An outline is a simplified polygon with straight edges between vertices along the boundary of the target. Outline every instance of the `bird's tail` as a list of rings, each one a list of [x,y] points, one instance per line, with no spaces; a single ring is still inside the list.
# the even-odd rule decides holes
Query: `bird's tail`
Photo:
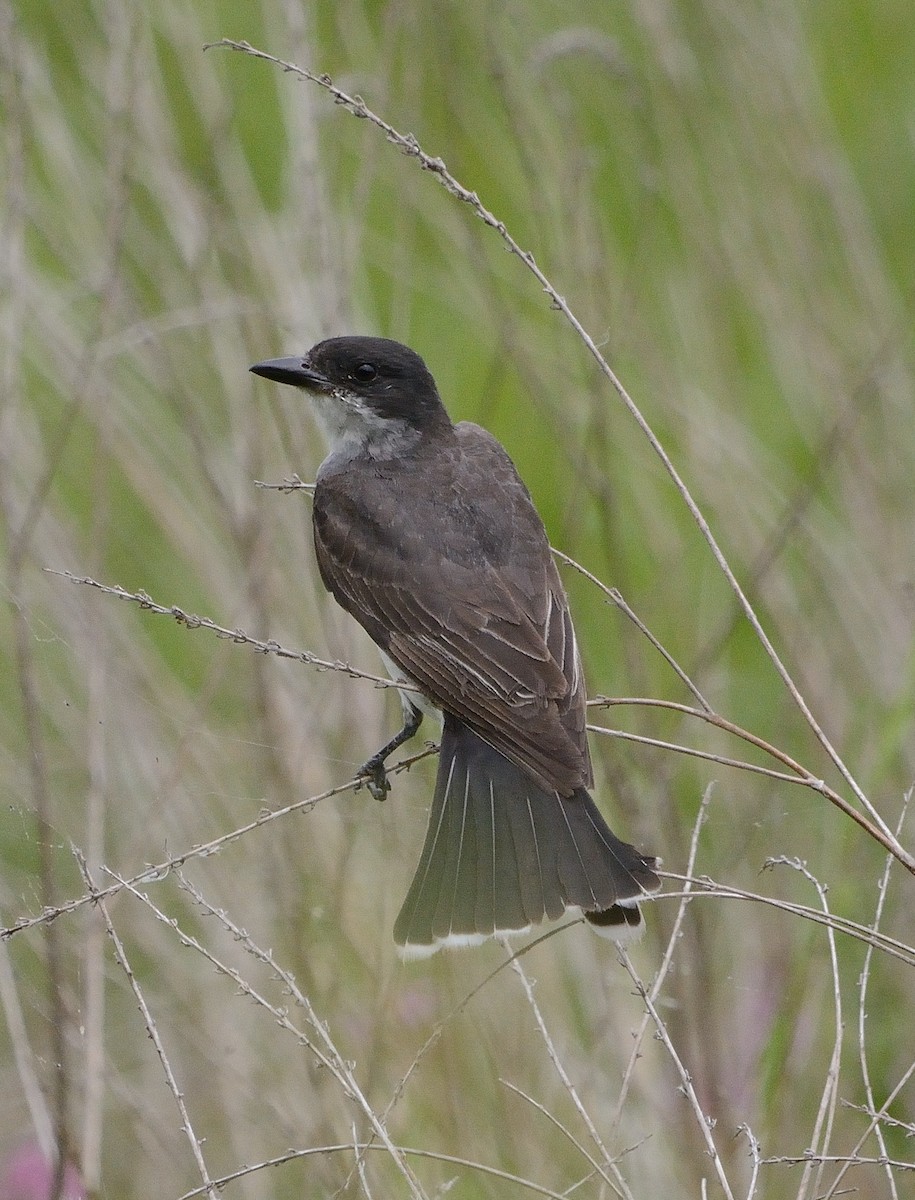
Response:
[[[654,858],[642,856],[610,831],[587,791],[580,787],[569,798],[541,788],[521,770],[457,720],[446,715],[435,792],[422,857],[393,932],[405,958],[426,957],[443,946],[474,945],[496,934],[523,931],[545,919],[556,919],[568,908],[579,909],[600,933],[619,941],[640,936],[642,921],[637,902],[660,887]]]

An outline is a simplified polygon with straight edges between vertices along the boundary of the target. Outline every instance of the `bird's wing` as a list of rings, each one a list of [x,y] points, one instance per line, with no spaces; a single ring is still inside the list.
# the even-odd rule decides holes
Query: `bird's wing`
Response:
[[[392,465],[361,459],[348,463],[345,470],[319,475],[314,511],[315,546],[322,579],[338,601],[437,707],[463,720],[485,740],[545,785],[566,794],[591,780],[585,725],[584,688],[568,605],[539,516],[507,455],[491,436],[474,426],[460,425],[447,445],[428,458],[418,455]]]

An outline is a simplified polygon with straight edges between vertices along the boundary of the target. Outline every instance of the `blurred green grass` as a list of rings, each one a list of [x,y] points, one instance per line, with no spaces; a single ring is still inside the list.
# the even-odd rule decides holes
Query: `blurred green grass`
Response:
[[[397,706],[369,685],[262,657],[45,574],[44,567],[97,576],[259,635],[377,669],[373,650],[321,591],[311,555],[306,500],[254,488],[254,479],[310,478],[323,453],[301,402],[251,381],[248,363],[351,329],[407,340],[427,358],[453,416],[482,421],[509,447],[558,545],[622,594],[719,709],[843,789],[745,622],[675,490],[581,344],[498,238],[372,128],[275,66],[202,45],[228,35],[330,75],[448,164],[533,254],[599,344],[674,458],[820,722],[891,825],[913,778],[913,286],[915,35],[906,5],[749,3],[554,4],[162,3],[151,9],[32,0],[3,14],[2,390],[0,476],[8,604],[0,619],[2,763],[0,925],[46,904],[32,813],[35,752],[46,762],[57,898],[83,893],[69,845],[126,874],[340,782],[385,738]],[[428,762],[402,777],[383,808],[358,793],[264,827],[190,869],[199,888],[295,973],[379,1112],[435,1025],[501,959],[498,948],[403,968],[389,933],[420,844],[434,769]],[[834,1004],[824,931],[761,906],[705,899],[690,906],[662,1008],[709,1116],[735,1188],[749,1177],[748,1149],[731,1135],[747,1122],[769,1156],[804,1153],[828,1072]],[[328,1073],[135,900],[121,895],[111,913],[159,1023],[213,1174],[297,1147],[344,1142],[366,1129]],[[815,793],[656,750],[594,737],[602,801],[614,825],[681,872],[701,794],[715,780],[697,870],[738,887],[815,904],[810,888],[786,869],[759,875],[767,856],[796,855],[828,886],[835,911],[869,923],[883,861],[877,847]],[[498,1081],[508,1078],[583,1139],[588,1135],[557,1078],[515,979],[504,971],[446,1025],[388,1121],[396,1141],[486,1162],[562,1192],[590,1170],[568,1138]],[[122,974],[100,940],[97,913],[61,918],[69,1125],[98,1195],[180,1195],[198,1183],[176,1112]],[[642,1007],[612,956],[576,928],[530,952],[536,995],[586,1109],[612,1151],[640,1144],[620,1165],[633,1196],[695,1194],[712,1168],[663,1048],[647,1041],[618,1124],[613,1111]],[[688,699],[671,671],[593,586],[566,571],[592,693]],[[868,991],[868,1063],[878,1106],[912,1061],[913,1043],[898,1018],[913,1005],[912,970],[878,955]],[[51,1089],[51,1011],[41,928],[8,940],[35,1075]],[[246,1177],[238,1195],[363,1194],[351,1157],[325,1156]],[[266,973],[169,878],[147,889],[157,905],[267,991]],[[840,1097],[862,1105],[855,1009],[863,949],[839,941],[845,1024]],[[668,713],[614,709],[597,721],[738,756],[741,747]],[[0,1153],[17,1144],[30,1120],[8,1026],[0,1035]],[[427,1162],[415,1168],[431,1194],[456,1175],[453,1196],[505,1195],[505,1185],[471,1171]],[[636,963],[651,978],[675,910],[660,902]],[[907,880],[897,871],[882,927],[911,944]],[[858,1111],[836,1110],[832,1149],[846,1154],[867,1124]],[[403,1180],[380,1153],[365,1164],[374,1195],[399,1193]],[[799,1171],[767,1166],[764,1195],[803,1195]],[[40,744],[23,719],[22,671],[39,699]],[[103,1102],[86,1092],[99,1043],[106,1059]],[[881,1171],[857,1169],[867,1195],[893,1195]],[[86,992],[104,951],[104,1008]],[[103,1125],[101,1156],[85,1151],[91,1118]],[[889,1128],[889,1153],[905,1157],[904,1130]],[[913,1121],[910,1088],[892,1114]],[[575,1194],[608,1194],[593,1178]]]

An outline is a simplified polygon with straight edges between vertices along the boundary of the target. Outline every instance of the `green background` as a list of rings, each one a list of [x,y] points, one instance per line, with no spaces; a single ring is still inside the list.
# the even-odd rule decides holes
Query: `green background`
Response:
[[[505,242],[366,120],[356,120],[318,86],[247,55],[202,46],[228,36],[323,73],[447,165],[538,262],[622,380],[676,464],[816,718],[886,822],[894,827],[915,774],[913,639],[915,32],[910,3],[682,0],[462,3],[28,2],[3,6],[0,31],[3,211],[0,226],[0,536],[6,601],[0,613],[0,927],[86,893],[74,845],[101,886],[160,862],[346,780],[396,726],[397,700],[369,684],[264,655],[46,572],[88,575],[262,638],[377,671],[372,646],[322,591],[311,554],[308,498],[253,486],[313,474],[324,453],[302,397],[249,376],[247,366],[341,332],[376,332],[407,342],[424,356],[454,417],[481,421],[509,448],[558,546],[621,594],[716,708],[853,799],[781,682],[670,479],[581,340]],[[903,1168],[761,1165],[755,1178],[746,1125],[768,1159],[818,1153],[911,1159],[912,1084],[893,1100],[881,1147],[863,1110],[883,1105],[915,1058],[911,877],[894,866],[880,927],[903,943],[902,959],[828,931],[776,907],[709,895],[688,906],[657,1006],[722,1155],[719,1175],[669,1049],[648,1030],[626,1075],[644,1006],[613,951],[578,925],[534,948],[521,962],[575,1098],[561,1079],[519,978],[507,967],[453,1011],[507,957],[498,945],[408,966],[397,960],[390,931],[420,847],[435,767],[429,761],[398,777],[386,805],[349,792],[265,825],[187,866],[186,879],[296,979],[378,1115],[431,1034],[438,1034],[385,1119],[392,1142],[463,1160],[411,1159],[421,1195],[462,1198],[534,1194],[613,1195],[583,1149],[627,1197],[726,1195],[811,1198],[855,1185],[870,1198],[905,1194]],[[41,1128],[63,1130],[94,1196],[179,1196],[202,1184],[176,1104],[99,910],[88,907],[12,934],[0,946],[0,1157]],[[266,966],[171,873],[142,889],[197,947],[123,890],[107,910],[166,1050],[212,1179],[287,1151],[365,1140],[367,1116],[294,1034],[202,956],[201,945],[308,1032],[308,1018]],[[804,861],[837,914],[873,926],[885,853],[816,791],[649,746],[593,735],[598,797],[614,828],[683,874],[701,797],[713,783],[694,873],[763,896],[820,906],[812,881],[774,857]],[[691,701],[672,669],[596,586],[564,567],[592,694]],[[252,1173],[225,1189],[228,1197],[410,1194],[388,1152],[372,1151],[360,1176],[352,1148]],[[778,768],[774,760],[689,716],[628,705],[594,713],[596,723]],[[678,901],[661,898],[632,964],[649,985],[670,939]]]

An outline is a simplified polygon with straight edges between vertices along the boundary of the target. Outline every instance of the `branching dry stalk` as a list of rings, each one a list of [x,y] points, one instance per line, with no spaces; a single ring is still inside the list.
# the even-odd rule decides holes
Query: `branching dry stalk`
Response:
[[[660,871],[662,878],[681,882],[684,886],[684,892],[666,891],[651,901],[678,899],[685,895],[695,901],[707,897],[719,900],[734,900],[761,904],[831,929],[869,945],[909,966],[915,966],[915,948],[866,925],[831,912],[825,913],[820,909],[760,893],[718,883],[707,876],[687,877],[671,872]]]
[[[569,1096],[591,1139],[601,1154],[605,1166],[600,1176],[622,1196],[630,1199],[631,1192],[618,1166],[617,1159],[610,1154],[594,1122],[582,1101],[575,1086],[564,1065],[554,1043],[535,997],[532,983],[516,955],[511,960],[511,966],[518,977],[549,1057],[565,1090]],[[510,954],[510,947],[503,937],[502,946]],[[612,1182],[607,1176],[608,1170],[612,1175]]]
[[[118,883],[150,909],[157,919],[174,931],[182,945],[199,953],[221,974],[230,979],[242,993],[269,1012],[281,1028],[294,1036],[337,1081],[343,1092],[360,1110],[402,1174],[414,1200],[427,1200],[426,1194],[364,1094],[355,1076],[353,1067],[336,1048],[326,1023],[320,1019],[291,974],[278,964],[271,953],[258,947],[244,930],[233,922],[224,911],[210,904],[180,871],[175,871],[180,884],[206,913],[215,918],[253,958],[270,968],[304,1014],[313,1034],[294,1024],[285,1010],[273,1004],[247,981],[237,970],[222,961],[199,941],[182,930],[176,919],[169,917],[139,888],[116,876]]]
[[[59,571],[48,569],[48,573],[58,575],[73,583],[89,587],[116,598],[137,604],[143,609],[157,615],[170,617],[190,630],[202,628],[236,644],[247,645],[259,653],[300,662],[321,671],[336,671],[352,678],[366,680],[381,688],[395,687],[404,691],[417,689],[406,683],[396,683],[389,678],[359,670],[340,660],[326,660],[308,651],[290,650],[274,640],[259,639],[239,629],[229,629],[208,618],[188,613],[177,606],[165,606],[156,602],[145,591],[131,592],[116,585],[106,585],[88,577],[75,575],[68,571]]]
[[[907,1172],[915,1170],[915,1162],[894,1159],[882,1156],[862,1156],[857,1154],[843,1155],[818,1155],[810,1153],[798,1156],[787,1155],[761,1159],[762,1166],[779,1165],[796,1165],[812,1163],[840,1165],[842,1176],[851,1168],[858,1166],[874,1166]],[[838,1195],[845,1195],[845,1192],[839,1193],[832,1189],[824,1195],[823,1200],[829,1200]]]
[[[335,796],[360,790],[365,782],[355,777],[322,793],[301,799],[279,809],[265,809],[253,820],[227,833],[149,866],[120,882],[115,883],[47,909],[37,916],[24,918],[5,928],[0,928],[0,939],[5,940],[25,930],[46,924],[102,899],[107,900],[124,889],[163,879],[173,870],[194,859],[212,856],[252,831],[295,813],[307,812],[321,802]],[[388,774],[399,774],[437,751],[430,748],[422,751],[387,768]]]
[[[690,843],[687,867],[687,877],[664,953],[648,994],[653,1003],[657,1000],[672,965],[692,891],[692,876],[698,851],[700,835],[711,799],[712,785],[708,785],[704,794],[693,827]],[[639,1027],[635,1034],[632,1052],[624,1074],[614,1115],[614,1127],[620,1123],[625,1103],[637,1063],[642,1053],[642,1047],[651,1019],[650,1011],[646,1009]]]
[[[822,1094],[811,1137],[808,1142],[815,1156],[825,1155],[829,1149],[837,1105],[843,1034],[843,1013],[840,974],[834,927],[827,922],[826,927],[831,971],[834,1012],[834,1035],[833,1046]],[[800,873],[815,887],[824,915],[831,916],[827,898],[827,890],[805,865],[797,859],[780,857],[768,861],[767,867],[786,866]],[[810,1200],[821,1195],[823,1163],[812,1159],[805,1168],[796,1200]]]
[[[507,1183],[548,1200],[569,1200],[569,1191],[558,1192],[536,1182],[481,1162],[432,1150],[403,1146],[399,1149],[404,1156],[451,1165],[479,1174],[498,1183]],[[354,1144],[350,1141],[345,1143],[290,1150],[283,1154],[239,1169],[214,1180],[214,1185],[220,1188],[257,1172],[296,1161],[327,1154],[351,1154],[355,1150],[362,1155],[372,1151],[385,1153],[385,1146],[370,1142]],[[192,1200],[204,1194],[203,1188],[196,1188],[180,1196],[177,1200]],[[444,1194],[444,1188],[438,1194]]]
[[[875,1114],[877,1108],[868,1060],[866,1035],[867,997],[873,962],[873,945],[867,945],[864,961],[859,981],[858,1021],[857,1025],[859,1062],[869,1113]],[[883,914],[889,883],[893,858],[888,854],[883,873],[877,887],[877,900],[872,926],[875,934],[879,928]],[[872,1118],[874,1135],[882,1158],[889,1158],[881,1122]],[[912,795],[911,789],[906,795],[896,830],[897,836],[901,836]],[[892,1200],[898,1200],[898,1194],[891,1168],[886,1164],[884,1171]],[[834,1191],[841,1180],[837,1179],[832,1186]]]
[[[712,1133],[714,1123],[704,1112],[693,1084],[691,1075],[674,1045],[666,1026],[648,989],[638,975],[627,953],[620,946],[619,957],[644,1003],[654,1025],[658,1036],[665,1048],[680,1079],[680,1090],[686,1098],[694,1116],[709,1157],[713,1165],[716,1177],[726,1200],[734,1200],[734,1196]]]
[[[203,1181],[201,1192],[212,1200],[217,1200],[218,1194],[209,1174],[201,1149],[202,1141],[195,1133],[183,1094],[179,1086],[154,1018],[131,966],[122,942],[114,927],[106,904],[95,885],[84,856],[76,849],[75,856],[85,883],[90,892],[95,894],[98,907],[103,917],[108,935],[112,942],[116,959],[127,979],[143,1018],[147,1033],[153,1043],[164,1073],[167,1085],[174,1098],[181,1117],[182,1128],[189,1142],[194,1159]]]
[[[876,841],[898,860],[899,838],[885,833],[882,826],[875,825],[863,814],[827,784],[779,748],[706,707],[697,708],[672,701],[652,698],[613,698],[600,696],[588,703],[596,707],[633,706],[661,708],[682,713],[712,725],[752,745],[789,768],[790,774],[779,772],[753,764],[679,745],[624,732],[589,725],[589,730],[608,736],[634,741],[705,759],[806,787],[818,792],[853,820]]]
[[[749,1145],[752,1164],[751,1176],[748,1184],[746,1200],[754,1200],[759,1182],[759,1176],[762,1163],[759,1142],[748,1125],[744,1124],[738,1127],[738,1134],[743,1133],[746,1137]]]

